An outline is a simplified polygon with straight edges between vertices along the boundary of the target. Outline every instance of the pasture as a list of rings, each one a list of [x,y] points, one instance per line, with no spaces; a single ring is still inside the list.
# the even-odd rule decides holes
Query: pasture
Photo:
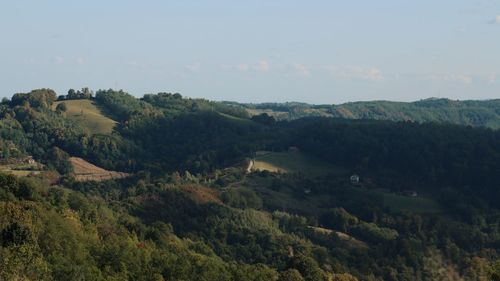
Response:
[[[95,103],[96,102],[91,100],[85,99],[79,100],[71,100],[57,101],[52,105],[52,109],[55,110],[57,105],[64,102],[66,105],[67,109],[65,113],[66,117],[73,120],[94,134],[110,134],[117,122],[105,116]]]
[[[392,193],[384,193],[383,196],[384,206],[388,208],[392,211],[399,212],[406,211],[423,214],[431,214],[440,213],[442,210],[438,203],[434,200],[429,198],[421,197],[410,197],[396,194]]]
[[[113,171],[109,171],[94,165],[88,162],[81,158],[75,157],[71,157],[70,161],[73,167],[76,182],[77,181],[99,181],[113,179],[118,179],[127,177],[130,175],[127,173]]]
[[[276,152],[262,153],[261,155],[257,155],[254,160],[253,170],[257,170],[284,173],[301,173],[305,175],[320,176],[330,174],[337,174],[345,172],[341,169],[329,163],[298,151],[288,151],[284,152]]]

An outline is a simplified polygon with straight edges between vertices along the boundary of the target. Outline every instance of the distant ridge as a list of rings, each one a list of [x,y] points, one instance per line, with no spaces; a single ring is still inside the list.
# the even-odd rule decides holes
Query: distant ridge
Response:
[[[350,119],[369,119],[399,121],[434,122],[455,124],[467,126],[481,126],[496,129],[500,128],[500,99],[482,100],[466,100],[462,101],[443,98],[433,98],[435,97],[412,102],[376,101],[368,101],[352,102],[336,105],[314,105],[294,102],[280,103],[242,104],[250,115],[255,115],[266,113],[274,117],[279,120],[291,120],[306,117],[330,117]]]

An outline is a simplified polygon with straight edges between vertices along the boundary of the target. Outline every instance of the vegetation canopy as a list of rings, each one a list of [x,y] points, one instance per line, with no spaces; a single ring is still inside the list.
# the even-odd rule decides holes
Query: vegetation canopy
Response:
[[[274,280],[279,281],[384,280],[499,280],[500,272],[500,130],[498,100],[462,102],[438,99],[408,103],[376,102],[323,106],[294,103],[278,104],[243,104],[187,98],[177,93],[146,94],[139,99],[123,91],[82,89],[58,97],[52,89],[40,89],[14,95],[0,104],[0,280]]]

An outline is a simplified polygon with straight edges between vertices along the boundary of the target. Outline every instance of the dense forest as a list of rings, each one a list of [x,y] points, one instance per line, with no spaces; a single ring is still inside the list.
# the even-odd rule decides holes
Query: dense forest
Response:
[[[177,93],[147,94],[140,98],[121,91],[84,89],[59,96],[51,89],[40,89],[14,95],[0,103],[0,280],[277,280],[282,281],[351,280],[500,280],[500,136],[499,125],[500,104],[496,101],[472,101],[426,100],[409,104],[384,102],[347,104],[338,106],[312,106],[300,104],[247,105],[187,98]],[[73,163],[75,156],[106,170],[126,172],[126,177],[102,180],[77,180],[78,167]],[[95,117],[83,109],[71,110],[71,106],[93,105],[104,116],[115,122],[111,133],[94,132],[85,127],[85,120]],[[284,163],[268,160],[286,156]],[[285,169],[291,163],[299,167]],[[275,112],[289,112],[281,116]]]

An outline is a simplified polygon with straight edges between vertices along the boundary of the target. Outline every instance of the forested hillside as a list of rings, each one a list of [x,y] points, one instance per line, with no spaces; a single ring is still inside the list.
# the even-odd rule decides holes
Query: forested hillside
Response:
[[[455,124],[467,126],[479,126],[488,127],[496,129],[500,128],[500,100],[468,101],[458,101],[446,99],[438,99],[434,98],[411,102],[372,101],[370,102],[353,102],[337,105],[312,105],[301,103],[277,103],[247,104],[242,106],[252,115],[266,113],[280,120],[291,120],[306,117],[330,117],[350,119],[371,119],[380,120],[403,121],[430,122]]]
[[[356,103],[327,107],[297,104],[275,105],[243,105],[187,98],[171,93],[150,94],[137,98],[123,91],[101,90],[93,92],[86,88],[59,96],[48,88],[15,95],[1,102],[0,113],[0,280],[277,280],[282,281],[351,280],[500,280],[500,131],[492,129],[498,127],[499,101],[463,102],[428,100],[409,104],[385,102]],[[91,170],[120,177],[97,178]],[[276,119],[271,117],[278,111],[288,115]],[[84,120],[93,120],[91,126]]]

